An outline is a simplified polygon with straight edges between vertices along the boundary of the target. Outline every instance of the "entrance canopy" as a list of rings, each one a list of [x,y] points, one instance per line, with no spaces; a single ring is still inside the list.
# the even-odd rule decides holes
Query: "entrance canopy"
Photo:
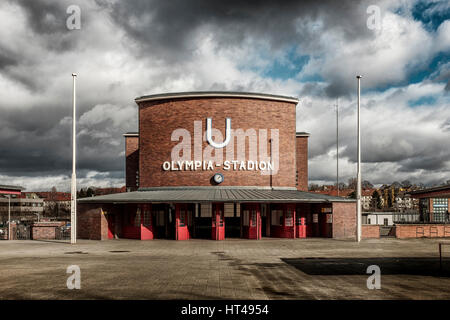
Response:
[[[232,188],[223,189],[215,188],[181,188],[179,189],[166,189],[146,191],[139,191],[113,194],[82,199],[78,200],[81,203],[131,203],[154,202],[188,203],[193,202],[238,202],[243,203],[247,202],[270,203],[292,203],[303,202],[307,203],[340,202],[354,202],[354,199],[350,199],[294,190],[278,190],[256,189]]]

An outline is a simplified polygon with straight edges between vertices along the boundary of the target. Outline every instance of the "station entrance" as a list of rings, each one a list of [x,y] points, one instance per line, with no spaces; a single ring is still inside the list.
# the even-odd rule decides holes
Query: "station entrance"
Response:
[[[117,207],[120,209],[113,214],[105,212],[108,226],[108,239],[125,238],[146,240],[157,239],[172,239],[177,240],[204,239],[223,240],[227,238],[260,239],[264,237],[287,238],[332,237],[332,208],[330,204],[318,203],[218,203],[179,203],[171,204],[167,203],[123,204]]]

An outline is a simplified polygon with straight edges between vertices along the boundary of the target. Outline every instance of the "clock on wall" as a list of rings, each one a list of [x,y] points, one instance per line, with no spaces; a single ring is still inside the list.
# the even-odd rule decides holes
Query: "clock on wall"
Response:
[[[223,182],[224,178],[224,176],[220,173],[216,173],[215,175],[214,173],[213,179],[216,184],[219,184]]]

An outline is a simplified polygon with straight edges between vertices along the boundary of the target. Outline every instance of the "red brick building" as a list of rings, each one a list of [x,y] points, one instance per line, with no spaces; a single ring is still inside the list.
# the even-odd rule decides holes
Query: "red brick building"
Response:
[[[204,238],[220,240],[230,237],[257,239],[264,237],[302,238],[311,236],[341,238],[355,237],[356,204],[354,200],[308,192],[308,133],[296,132],[296,118],[297,98],[255,93],[227,92],[189,92],[146,96],[135,99],[139,107],[139,132],[125,134],[126,188],[128,192],[82,199],[78,203],[78,237],[90,239],[132,238],[139,239],[170,238],[180,240],[192,238]]]
[[[419,199],[419,210],[420,220],[424,222],[439,223],[449,223],[450,191],[450,185],[444,185],[446,186],[435,187],[421,190],[411,191],[410,193],[413,198]]]

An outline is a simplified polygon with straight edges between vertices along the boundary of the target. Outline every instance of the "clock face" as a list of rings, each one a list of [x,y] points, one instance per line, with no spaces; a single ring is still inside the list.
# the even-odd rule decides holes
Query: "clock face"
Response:
[[[223,180],[224,178],[222,174],[218,173],[216,173],[213,178],[215,183],[220,184]]]

